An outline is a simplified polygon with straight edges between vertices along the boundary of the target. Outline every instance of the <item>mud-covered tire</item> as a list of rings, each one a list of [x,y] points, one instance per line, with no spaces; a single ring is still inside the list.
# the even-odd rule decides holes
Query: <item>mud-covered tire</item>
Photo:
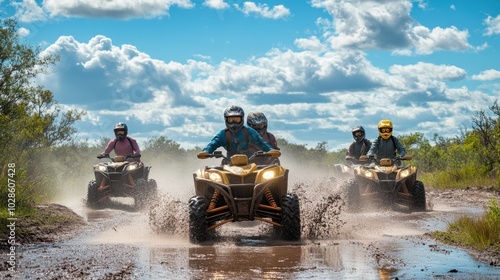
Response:
[[[345,183],[345,187],[347,194],[347,211],[350,212],[359,212],[361,209],[361,199],[359,187],[354,179],[350,179]]]
[[[199,196],[195,196],[189,199],[189,238],[191,243],[197,244],[208,240],[209,235],[208,232],[208,226],[206,218],[206,204],[204,198]]]
[[[153,179],[148,179],[148,194],[150,199],[154,199],[157,195],[157,182]]]
[[[301,227],[299,197],[295,194],[288,194],[282,198],[282,210],[282,239],[287,240],[293,241],[300,240],[301,234]]]
[[[98,187],[99,187],[96,181],[97,180],[91,180],[88,185],[87,196],[87,202],[86,200],[87,207],[96,209],[99,208],[100,208],[99,199]]]
[[[140,178],[135,181],[134,198],[135,209],[137,210],[141,210],[145,208],[148,203],[149,197],[149,187],[148,183],[145,179],[141,178]]]
[[[410,189],[411,194],[412,194],[414,199],[412,207],[413,210],[420,211],[425,211],[426,209],[426,199],[425,188],[423,182],[417,180],[414,184]]]

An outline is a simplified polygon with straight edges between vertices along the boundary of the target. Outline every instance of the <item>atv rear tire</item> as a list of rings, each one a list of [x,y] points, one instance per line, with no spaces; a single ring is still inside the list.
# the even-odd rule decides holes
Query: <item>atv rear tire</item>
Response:
[[[149,188],[148,183],[145,179],[141,178],[140,178],[135,181],[134,197],[135,209],[137,210],[141,210],[145,208],[145,207],[148,203],[149,197]]]
[[[345,186],[347,194],[347,208],[348,212],[359,212],[361,209],[361,202],[360,191],[358,186],[355,180],[351,179],[345,183]]]
[[[96,209],[99,208],[99,198],[98,187],[99,187],[96,181],[97,180],[91,180],[88,185],[87,199],[87,203],[86,201],[88,207]]]
[[[426,199],[425,188],[423,182],[417,180],[414,184],[410,189],[410,191],[414,198],[412,209],[418,211],[425,211],[426,209]]]
[[[282,239],[287,240],[293,241],[300,240],[301,234],[300,206],[298,196],[295,194],[288,194],[283,197],[281,208],[282,206]]]
[[[206,219],[206,204],[204,198],[200,196],[195,196],[189,199],[189,236],[190,242],[197,244],[203,242],[207,240],[209,236],[208,231],[208,227]]]

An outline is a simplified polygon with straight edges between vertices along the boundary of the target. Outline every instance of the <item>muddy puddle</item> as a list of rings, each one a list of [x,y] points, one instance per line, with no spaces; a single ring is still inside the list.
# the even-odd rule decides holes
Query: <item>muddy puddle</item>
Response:
[[[187,201],[190,189],[183,195],[173,194],[166,188],[161,189],[161,196],[147,211],[133,212],[128,200],[116,200],[109,209],[95,210],[87,209],[80,197],[63,203],[85,218],[88,225],[72,239],[57,244],[23,245],[20,251],[19,265],[15,272],[0,271],[0,278],[15,277],[22,279],[397,279],[500,279],[500,269],[477,261],[465,251],[437,244],[425,235],[426,232],[442,229],[455,218],[465,214],[480,215],[484,209],[477,207],[455,207],[429,198],[430,211],[414,213],[388,210],[346,213],[343,193],[337,185],[327,180],[298,182],[292,185],[293,191],[299,195],[301,205],[302,239],[296,242],[287,242],[273,239],[270,225],[257,222],[231,223],[218,228],[215,239],[200,245],[193,245],[188,240],[187,217]]]

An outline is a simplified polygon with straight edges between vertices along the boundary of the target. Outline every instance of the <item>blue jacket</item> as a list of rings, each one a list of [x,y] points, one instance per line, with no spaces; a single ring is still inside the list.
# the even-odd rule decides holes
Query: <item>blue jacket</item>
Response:
[[[379,159],[384,158],[392,158],[396,157],[396,151],[399,156],[402,157],[406,154],[406,150],[401,143],[397,138],[391,135],[388,139],[384,139],[381,137],[376,138],[372,143],[371,147],[366,156],[375,156]]]
[[[230,140],[231,144],[229,146],[226,137],[226,129],[219,131],[206,147],[203,150],[204,152],[213,153],[217,148],[222,147],[227,150],[227,156],[229,157],[235,154],[240,153],[247,154],[249,157],[249,146],[246,139],[245,134],[242,130],[246,129],[248,133],[248,142],[254,144],[266,152],[273,149],[259,134],[257,131],[250,127],[243,127],[234,134],[230,130],[229,132]],[[230,150],[228,150],[228,145]]]

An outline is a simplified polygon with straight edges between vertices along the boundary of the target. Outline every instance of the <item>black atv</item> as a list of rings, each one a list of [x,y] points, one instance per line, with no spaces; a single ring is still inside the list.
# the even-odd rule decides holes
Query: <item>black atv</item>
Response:
[[[400,162],[413,159],[409,156],[391,158],[383,158],[379,160],[362,156],[359,163],[365,163],[363,164],[353,165],[354,173],[354,179],[350,179],[345,183],[347,191],[347,205],[349,211],[354,212],[362,210],[365,205],[384,206],[389,206],[394,207],[398,205],[406,206],[413,211],[426,211],[426,197],[424,184],[417,179],[417,167],[413,166],[402,166]]]
[[[88,185],[87,202],[87,206],[91,208],[103,208],[106,202],[112,197],[130,197],[134,198],[134,208],[137,210],[143,209],[154,196],[155,198],[157,191],[157,182],[153,179],[148,179],[151,166],[144,166],[143,162],[128,161],[129,158],[141,158],[140,154],[135,155],[117,156],[110,158],[109,155],[98,155],[97,159],[109,158],[110,162],[99,163],[93,166],[94,173],[96,179],[90,181]]]
[[[219,166],[207,166],[196,171],[193,175],[196,195],[189,199],[189,238],[192,243],[199,243],[209,239],[211,231],[218,227],[230,222],[251,221],[258,220],[273,225],[276,233],[284,240],[299,240],[301,235],[301,229],[299,199],[297,195],[288,193],[288,170],[277,164],[259,165],[251,161],[256,157],[271,157],[276,158],[280,156],[280,151],[273,150],[266,153],[260,151],[249,157],[243,154],[237,154],[228,159],[219,151],[198,158],[224,158],[223,162],[230,162]]]

